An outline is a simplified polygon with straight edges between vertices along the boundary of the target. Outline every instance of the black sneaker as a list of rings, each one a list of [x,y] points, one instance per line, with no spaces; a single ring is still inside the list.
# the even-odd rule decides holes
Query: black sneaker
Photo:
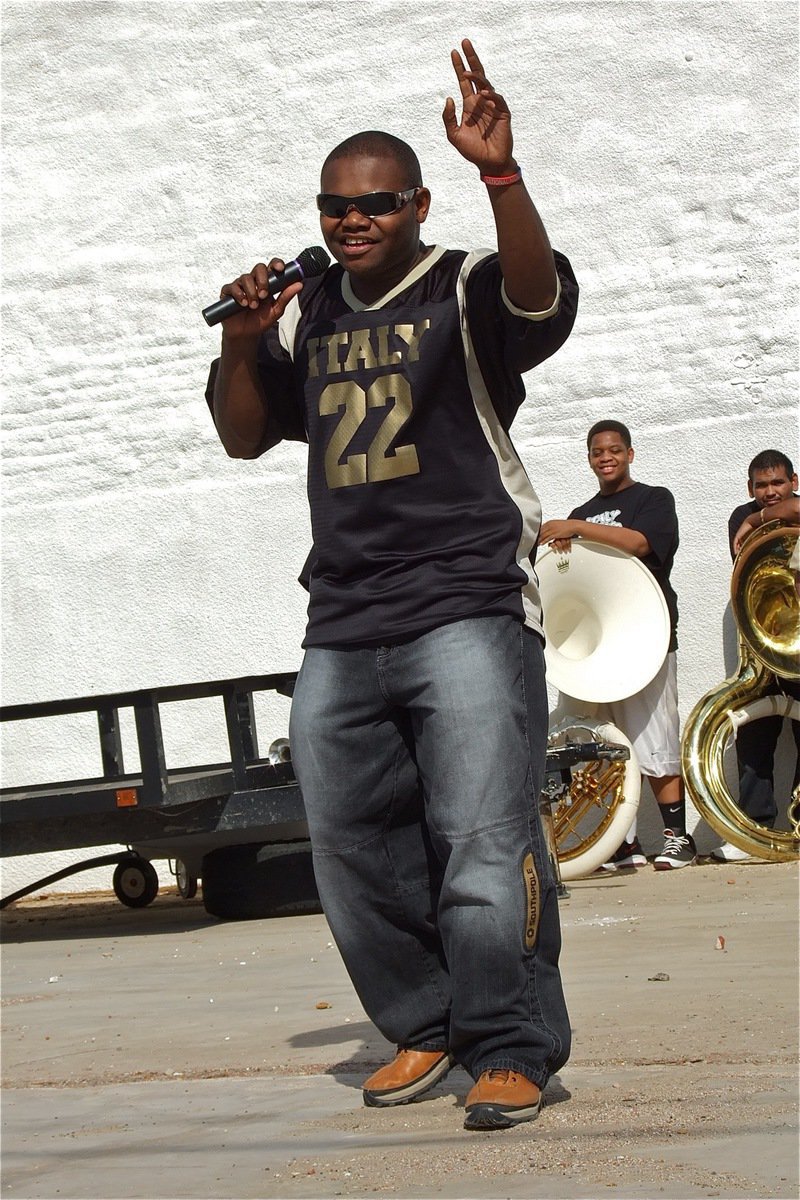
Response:
[[[659,870],[666,870],[677,869],[691,865],[696,861],[697,854],[695,844],[691,836],[687,833],[679,834],[665,828],[664,833],[665,842],[663,851],[654,860],[654,869]]]
[[[602,864],[601,870],[611,872],[621,869],[643,867],[647,865],[647,860],[637,839],[636,837],[631,842],[623,841],[617,850],[608,861]]]

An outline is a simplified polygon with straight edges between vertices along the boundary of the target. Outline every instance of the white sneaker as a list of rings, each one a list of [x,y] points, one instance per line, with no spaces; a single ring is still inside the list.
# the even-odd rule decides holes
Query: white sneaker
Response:
[[[724,842],[723,844],[711,852],[710,857],[717,862],[729,863],[751,861],[753,860],[753,856],[728,842]]]

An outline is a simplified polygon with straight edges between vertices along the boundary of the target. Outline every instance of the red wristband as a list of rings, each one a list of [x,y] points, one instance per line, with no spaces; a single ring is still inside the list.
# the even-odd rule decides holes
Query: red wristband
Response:
[[[522,172],[519,167],[515,172],[509,175],[501,176],[490,176],[482,174],[480,176],[481,181],[488,186],[501,187],[508,186],[522,180]]]

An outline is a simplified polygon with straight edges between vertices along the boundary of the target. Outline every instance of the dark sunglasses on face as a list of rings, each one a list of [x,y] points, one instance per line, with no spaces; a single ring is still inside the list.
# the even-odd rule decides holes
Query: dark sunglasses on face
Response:
[[[353,208],[366,217],[371,218],[390,215],[398,211],[416,195],[420,188],[417,186],[400,192],[378,191],[358,196],[342,196],[334,194],[319,194],[316,198],[317,207],[322,215],[331,218],[341,219]]]

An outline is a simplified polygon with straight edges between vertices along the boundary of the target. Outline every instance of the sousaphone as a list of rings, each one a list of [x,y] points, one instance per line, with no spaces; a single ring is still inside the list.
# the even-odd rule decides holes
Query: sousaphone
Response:
[[[795,861],[800,855],[800,788],[796,788],[788,806],[788,830],[773,830],[753,821],[741,810],[731,794],[724,774],[723,755],[741,724],[776,714],[800,721],[800,703],[775,688],[783,680],[800,680],[800,603],[797,590],[797,573],[791,565],[800,530],[774,521],[749,534],[735,560],[731,582],[731,604],[739,635],[739,660],[737,672],[705,695],[695,706],[686,722],[682,742],[682,764],[688,795],[707,823],[726,840],[754,857],[774,861]]]
[[[641,785],[639,763],[625,732],[597,716],[597,705],[625,698],[641,690],[655,677],[667,654],[670,634],[669,615],[662,591],[654,577],[639,559],[615,548],[573,538],[569,554],[548,547],[537,559],[536,568],[542,598],[548,680],[562,695],[550,718],[548,750],[576,743],[595,743],[598,752],[572,768],[571,788],[553,807],[553,832],[561,877],[564,881],[589,875],[609,859],[621,844],[637,812]],[[627,761],[601,751],[604,745],[628,748]]]

